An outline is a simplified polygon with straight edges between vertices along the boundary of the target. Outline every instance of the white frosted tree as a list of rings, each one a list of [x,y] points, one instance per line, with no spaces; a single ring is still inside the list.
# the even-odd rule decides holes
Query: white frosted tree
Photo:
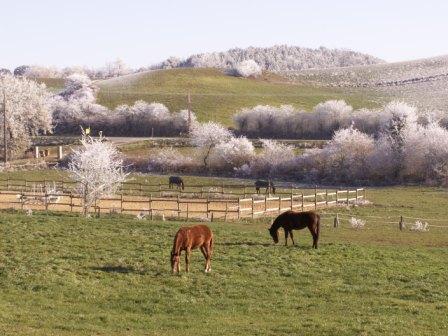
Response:
[[[252,142],[245,137],[233,137],[227,141],[219,143],[214,149],[210,157],[210,165],[219,169],[224,170],[234,170],[239,168],[245,164],[249,164],[255,154],[254,146],[253,146]]]
[[[116,77],[124,75],[129,74],[131,71],[127,65],[122,60],[118,58],[113,62],[107,63],[103,71],[102,70],[103,76],[104,78]]]
[[[68,170],[71,176],[77,183],[77,190],[83,199],[83,212],[86,216],[89,209],[98,200],[103,197],[111,195],[116,192],[119,187],[126,179],[128,174],[124,172],[123,161],[117,149],[111,144],[104,142],[102,138],[94,139],[84,134],[81,143],[81,148],[74,150],[68,166]]]
[[[194,146],[202,148],[204,150],[203,159],[204,166],[207,170],[208,166],[208,159],[213,148],[219,144],[223,142],[232,138],[232,135],[229,130],[228,130],[221,125],[217,123],[213,122],[206,122],[208,123],[198,124],[194,125],[190,133],[191,142]]]
[[[5,107],[6,113],[6,137],[8,157],[16,157],[22,155],[32,142],[30,140],[32,135],[36,135],[40,132],[51,132],[52,126],[52,119],[48,102],[50,96],[44,85],[22,77],[18,78],[11,75],[0,76],[0,100],[2,107]],[[0,127],[0,139],[4,140],[3,127]],[[1,121],[2,126],[5,115],[2,112]]]
[[[253,60],[246,60],[241,62],[236,65],[234,70],[236,74],[236,75],[247,78],[248,77],[257,77],[261,75],[262,73],[262,68]]]

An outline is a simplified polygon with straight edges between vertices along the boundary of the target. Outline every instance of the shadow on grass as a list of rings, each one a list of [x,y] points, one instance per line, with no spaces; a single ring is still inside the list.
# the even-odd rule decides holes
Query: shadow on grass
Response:
[[[273,244],[271,243],[264,243],[245,241],[237,241],[233,242],[224,242],[216,243],[216,245],[229,246],[265,246],[263,247],[273,246]]]
[[[146,273],[145,272],[140,270],[138,270],[132,267],[124,266],[118,265],[120,266],[114,266],[108,265],[106,266],[102,266],[90,267],[91,270],[105,272],[105,273],[109,273],[134,274],[138,274],[142,275]]]

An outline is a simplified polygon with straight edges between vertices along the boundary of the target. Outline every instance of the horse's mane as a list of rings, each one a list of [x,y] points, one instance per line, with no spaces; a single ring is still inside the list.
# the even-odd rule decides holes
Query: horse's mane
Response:
[[[273,230],[278,230],[281,226],[283,222],[284,218],[285,217],[290,214],[290,211],[286,211],[277,217],[273,222],[270,229]]]

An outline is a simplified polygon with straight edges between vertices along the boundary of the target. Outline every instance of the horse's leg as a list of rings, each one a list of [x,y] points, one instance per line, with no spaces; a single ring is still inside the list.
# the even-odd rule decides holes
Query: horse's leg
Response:
[[[313,242],[313,243],[312,247],[316,249],[317,249],[318,235],[316,231],[316,228],[312,226],[308,226],[308,228],[312,236]]]
[[[179,257],[176,265],[176,269],[177,273],[180,273],[180,260],[181,250],[179,253]]]
[[[189,265],[191,250],[192,249],[188,248],[186,250],[185,260],[186,264],[186,272],[189,272]]]
[[[213,239],[212,237],[208,244],[206,248],[207,253],[207,257],[208,269],[207,267],[208,272],[211,272],[211,259],[213,251]]]
[[[201,246],[200,249],[205,259],[205,272],[209,271],[208,270],[208,253],[205,246]]]
[[[293,236],[293,231],[291,231],[293,230],[289,231],[289,235],[290,235],[293,245],[295,245],[294,239]]]
[[[289,231],[286,229],[284,229],[285,237],[285,246],[287,246],[287,243]]]

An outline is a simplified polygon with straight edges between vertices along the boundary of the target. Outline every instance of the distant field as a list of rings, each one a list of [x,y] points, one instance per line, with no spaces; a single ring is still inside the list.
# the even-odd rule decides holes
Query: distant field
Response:
[[[338,87],[342,90],[355,87],[363,87],[374,95],[379,102],[387,102],[394,99],[400,99],[415,104],[421,108],[427,110],[446,109],[448,105],[448,56],[435,57],[403,62],[387,63],[364,66],[357,66],[338,68],[283,72],[281,74],[294,82],[321,87]]]
[[[63,89],[64,87],[64,79],[60,78],[37,78],[39,79],[34,79],[39,83],[44,83],[50,91],[55,92],[57,92]]]
[[[376,106],[375,99],[368,91],[359,89],[317,88],[310,85],[293,84],[278,75],[266,74],[260,79],[246,79],[229,76],[216,69],[184,69],[161,70],[125,76],[97,82],[100,87],[98,102],[111,108],[121,104],[131,104],[140,99],[150,102],[159,102],[168,106],[172,112],[187,108],[187,94],[190,89],[192,101],[192,109],[197,115],[200,121],[213,120],[224,123],[226,125],[232,125],[232,115],[244,107],[252,107],[259,104],[281,105],[290,104],[308,110],[320,102],[330,99],[344,99],[355,107]]]
[[[389,224],[373,218],[360,230],[351,229],[344,218],[339,229],[332,228],[332,218],[324,218],[319,250],[312,250],[310,234],[305,231],[295,232],[297,246],[274,245],[267,233],[269,220],[233,223],[210,223],[216,237],[211,274],[203,274],[203,258],[197,250],[193,252],[191,274],[170,275],[169,254],[174,234],[184,222],[139,221],[132,217],[116,216],[86,220],[77,216],[57,214],[35,214],[30,217],[20,213],[2,211],[0,217],[0,334],[7,335],[211,335],[375,335],[444,335],[448,321],[448,297],[446,263],[448,256],[448,229],[431,228],[429,232],[398,231],[397,224]],[[340,208],[338,212],[356,217],[375,216],[396,218],[399,214],[414,216],[423,213],[429,217],[442,220],[447,218],[446,191],[433,188],[401,187],[370,190],[368,196],[373,205],[348,209]]]

